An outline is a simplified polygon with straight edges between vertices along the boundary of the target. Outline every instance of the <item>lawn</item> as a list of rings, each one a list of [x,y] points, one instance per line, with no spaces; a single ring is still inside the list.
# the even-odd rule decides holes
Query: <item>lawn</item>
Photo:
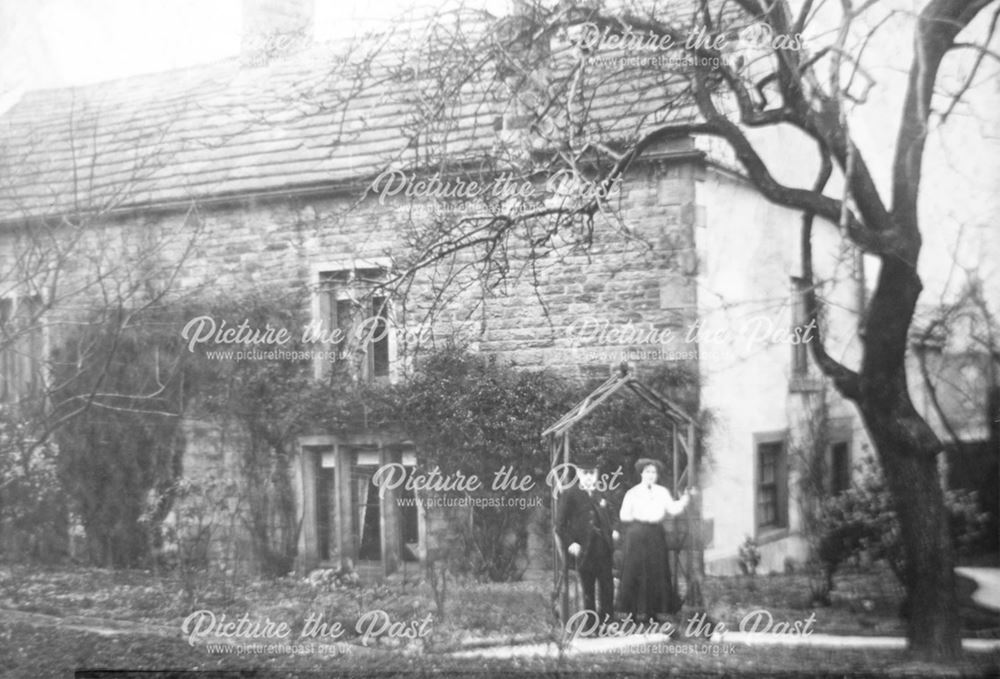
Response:
[[[680,676],[777,673],[800,677],[804,668],[815,675],[926,674],[932,669],[908,664],[902,652],[741,647],[726,655],[699,654],[690,641],[686,652],[591,655],[545,659],[458,659],[450,651],[507,643],[553,639],[559,630],[551,623],[550,580],[509,584],[449,583],[443,620],[437,613],[431,589],[421,582],[397,582],[333,589],[315,586],[300,578],[225,582],[220,575],[203,574],[195,586],[189,578],[155,577],[149,572],[7,566],[0,569],[0,608],[23,612],[0,614],[0,677],[69,677],[71,669],[161,669],[211,671],[242,670],[241,676],[304,676],[313,671],[348,676],[506,673],[523,670],[532,674],[595,672],[615,676],[639,675],[652,670],[674,672]],[[734,628],[748,611],[764,607],[777,619],[802,619],[814,612],[816,633],[902,634],[896,614],[903,593],[886,572],[839,575],[831,607],[809,608],[808,583],[801,575],[759,576],[755,578],[707,578],[704,584],[709,616]],[[235,654],[232,649],[210,648],[202,638],[192,647],[181,631],[185,618],[203,608],[236,620],[241,615],[288,624],[297,634],[309,614],[326,623],[340,622],[345,632],[335,643],[315,644],[301,656],[275,649]],[[365,640],[354,627],[359,617],[377,609],[395,621],[414,621],[434,612],[433,624],[424,638]],[[957,670],[967,676],[992,676],[1000,666],[998,653],[969,653]],[[90,629],[111,626],[121,633],[103,636]]]
[[[83,616],[118,619],[177,627],[190,612],[200,609],[265,616],[291,624],[301,619],[304,611],[320,611],[326,620],[354,621],[362,612],[381,608],[395,617],[409,617],[420,611],[435,611],[433,592],[423,582],[403,582],[331,589],[312,585],[298,577],[225,583],[220,576],[201,575],[197,586],[185,588],[183,579],[171,576],[155,577],[147,571],[121,571],[81,568],[71,570],[18,566],[0,567],[0,607],[59,616]],[[753,577],[707,577],[702,584],[710,616],[734,628],[747,613],[764,606],[777,618],[800,618],[816,612],[815,632],[842,634],[902,635],[903,629],[898,614],[904,591],[886,570],[838,574],[830,607],[811,606],[807,577],[803,575],[765,575]],[[445,624],[470,636],[549,635],[551,581],[545,580],[507,584],[449,582],[446,598]]]
[[[274,655],[244,656],[210,654],[203,648],[192,648],[182,640],[135,635],[107,637],[86,633],[68,633],[25,625],[0,623],[0,677],[38,678],[71,676],[71,670],[166,669],[209,673],[198,676],[284,677],[307,676],[391,677],[448,676],[491,676],[527,673],[533,676],[576,676],[583,673],[618,677],[641,676],[652,672],[678,676],[839,676],[929,676],[939,674],[950,676],[995,676],[1000,664],[998,654],[967,654],[960,665],[951,669],[912,664],[899,652],[740,648],[733,656],[717,657],[694,655],[593,655],[562,659],[458,659],[436,653],[406,656],[388,651],[352,652],[336,657]]]
[[[904,590],[888,571],[875,570],[868,572],[854,572],[837,575],[830,606],[817,606],[812,603],[808,579],[805,575],[760,575],[753,577],[707,578],[704,586],[705,600],[711,616],[727,625],[731,629],[737,629],[741,621],[753,611],[764,608],[777,620],[798,620],[815,612],[815,623],[812,627],[815,633],[890,636],[904,636],[905,630],[899,613],[904,597]]]

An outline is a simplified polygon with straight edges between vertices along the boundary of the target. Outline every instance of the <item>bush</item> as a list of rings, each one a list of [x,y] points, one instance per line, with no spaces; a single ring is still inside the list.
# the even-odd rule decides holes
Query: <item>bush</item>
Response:
[[[0,552],[15,558],[22,557],[42,561],[56,561],[65,556],[68,546],[68,509],[58,483],[55,452],[51,445],[36,438],[29,424],[31,417],[18,406],[0,406]]]
[[[746,575],[755,576],[761,560],[761,555],[756,541],[751,536],[746,536],[745,540],[740,546],[738,550],[739,564],[741,571]]]
[[[885,560],[902,584],[906,565],[897,517],[892,507],[890,495],[876,461],[870,456],[862,460],[859,474],[851,488],[825,502],[822,508],[822,529],[817,556],[822,563],[827,581],[832,589],[832,576],[846,560],[865,556],[871,560]],[[980,538],[987,525],[989,516],[979,511],[975,492],[950,490],[945,492],[945,501],[949,516],[952,541],[957,553],[963,553]]]
[[[514,469],[518,479],[528,474],[533,482],[527,494],[542,496],[546,494],[545,477],[548,471],[548,455],[538,434],[566,409],[566,385],[551,373],[522,371],[503,364],[490,357],[474,355],[454,348],[428,356],[412,379],[380,396],[372,415],[389,418],[402,416],[406,430],[412,434],[424,455],[421,462],[428,470],[436,467],[478,477],[487,493],[495,474],[503,468]],[[475,505],[470,529],[464,540],[465,567],[477,578],[494,581],[518,580],[524,569],[528,527],[534,512]]]
[[[183,354],[179,339],[163,332],[162,323],[170,321],[170,315],[154,309],[123,322],[126,312],[107,317],[97,314],[62,335],[62,343],[53,350],[52,413],[46,416],[61,422],[54,436],[59,483],[71,508],[85,526],[86,547],[92,562],[116,568],[137,567],[146,562],[155,546],[149,542],[149,525],[158,525],[170,510],[172,496],[168,491],[181,473],[185,443],[180,424],[187,393],[184,370],[178,365]],[[146,504],[150,495],[157,497],[157,505],[150,509]]]

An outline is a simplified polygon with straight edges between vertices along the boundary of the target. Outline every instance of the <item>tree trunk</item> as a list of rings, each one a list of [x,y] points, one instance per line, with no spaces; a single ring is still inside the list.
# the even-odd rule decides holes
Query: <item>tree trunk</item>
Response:
[[[920,448],[918,438],[905,436],[905,429],[927,425],[918,415],[904,426],[897,420],[886,421],[883,416],[886,409],[881,406],[877,417],[864,413],[871,438],[878,451],[886,481],[891,490],[900,527],[905,559],[905,581],[907,593],[907,636],[911,650],[921,657],[940,659],[954,659],[960,654],[960,624],[955,595],[954,560],[949,533],[947,513],[936,464],[936,456]]]
[[[885,257],[882,262],[877,285],[868,309],[864,337],[865,349],[860,376],[860,394],[857,404],[879,457],[894,503],[899,522],[905,560],[905,583],[908,609],[907,636],[911,651],[925,659],[952,660],[961,654],[961,642],[954,573],[954,560],[945,505],[937,467],[937,456],[943,450],[940,440],[912,404],[908,389],[904,360],[912,315],[922,286],[913,266],[892,257]]]

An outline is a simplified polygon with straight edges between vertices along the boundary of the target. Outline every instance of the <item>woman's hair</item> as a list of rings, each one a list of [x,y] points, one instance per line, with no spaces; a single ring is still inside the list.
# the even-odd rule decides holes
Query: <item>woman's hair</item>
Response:
[[[646,457],[640,457],[635,463],[636,474],[641,474],[647,466],[652,466],[657,470],[658,475],[662,475],[664,471],[663,468],[663,464],[659,461],[655,459]]]

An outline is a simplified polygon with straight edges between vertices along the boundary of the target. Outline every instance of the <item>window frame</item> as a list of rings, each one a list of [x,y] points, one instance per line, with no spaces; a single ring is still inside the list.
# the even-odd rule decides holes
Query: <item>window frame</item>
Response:
[[[789,493],[788,482],[789,478],[788,459],[788,430],[756,433],[753,436],[753,456],[754,472],[753,477],[754,507],[754,527],[758,537],[782,531],[787,531],[789,527]],[[767,486],[773,486],[775,513],[774,520],[765,523],[763,513],[763,464],[762,453],[766,450],[775,451],[774,478]]]
[[[831,496],[838,495],[850,489],[852,482],[852,447],[850,438],[836,438],[830,442],[828,454],[829,484],[828,491]],[[843,446],[845,453],[845,465],[843,469],[838,469],[836,451],[839,446]]]
[[[0,404],[14,404],[38,395],[44,387],[43,361],[47,351],[47,332],[40,320],[45,311],[44,302],[40,294],[28,295],[12,295],[0,297]],[[18,327],[22,320],[21,316],[24,308],[28,309],[28,323],[23,327]]]
[[[336,328],[349,332],[339,316],[348,303],[354,307],[350,328],[357,327],[359,309],[369,309],[361,323],[373,318],[382,318],[376,323],[384,323],[385,332],[383,339],[374,339],[362,348],[365,355],[358,373],[351,369],[357,379],[368,382],[389,381],[396,382],[397,348],[392,299],[386,292],[376,290],[378,286],[385,279],[392,266],[387,257],[369,260],[341,260],[317,264],[312,267],[311,278],[313,288],[311,318],[311,323],[322,322],[324,337]],[[329,376],[334,362],[327,360],[331,352],[338,354],[337,361],[352,357],[338,355],[345,351],[345,342],[341,340],[313,347],[318,350],[314,358],[314,378],[321,380]],[[384,369],[379,366],[384,361]]]
[[[791,327],[792,337],[801,336],[796,334],[808,324],[808,317],[806,301],[805,282],[803,278],[791,276]],[[790,343],[791,354],[790,361],[790,370],[792,378],[799,378],[808,377],[810,369],[808,344],[801,342],[797,344]]]

